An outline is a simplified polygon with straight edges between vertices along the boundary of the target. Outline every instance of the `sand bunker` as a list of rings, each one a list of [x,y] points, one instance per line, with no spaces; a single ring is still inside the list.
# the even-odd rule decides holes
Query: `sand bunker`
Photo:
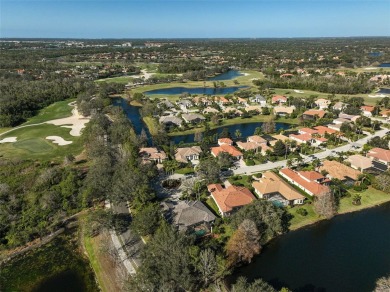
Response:
[[[17,137],[7,137],[9,138],[5,138],[1,140],[0,139],[0,144],[5,143],[13,143],[17,141]]]
[[[302,91],[298,90],[294,90],[294,92],[299,93],[305,93]]]
[[[52,142],[59,145],[59,146],[68,145],[74,142],[70,141],[67,141],[62,138],[63,137],[55,136],[47,136],[46,139],[48,140],[52,140]]]
[[[70,134],[70,135],[75,136],[79,136],[81,135],[81,131],[85,126],[85,124],[89,122],[90,118],[82,115],[78,112],[77,107],[75,107],[72,111],[72,116],[70,117],[60,119],[52,120],[45,123],[56,125],[71,129]],[[71,103],[68,105],[72,106],[75,106],[75,103]]]

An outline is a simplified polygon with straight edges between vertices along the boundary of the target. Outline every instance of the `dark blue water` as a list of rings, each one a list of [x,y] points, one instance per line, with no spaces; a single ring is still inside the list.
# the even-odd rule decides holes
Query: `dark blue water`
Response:
[[[381,94],[390,94],[390,88],[380,88],[380,90],[376,93]]]
[[[390,63],[383,63],[379,65],[379,67],[386,68],[390,67]]]
[[[383,55],[383,53],[381,52],[371,52],[370,51],[369,56],[374,57],[379,57]]]
[[[242,76],[244,75],[237,70],[230,70],[226,72],[215,76],[207,79],[210,81],[214,81],[229,80],[233,79],[240,76]]]
[[[263,123],[259,122],[258,122],[253,123],[241,124],[232,125],[220,128],[215,129],[210,131],[212,135],[219,134],[224,130],[222,129],[227,128],[232,138],[236,138],[235,135],[235,131],[240,129],[241,135],[240,139],[245,139],[249,136],[255,135],[254,134],[255,130],[257,127],[261,127]],[[193,134],[188,134],[186,135],[172,136],[171,139],[175,144],[178,144],[182,142],[185,143],[194,143],[194,139],[195,135]],[[291,125],[290,124],[282,123],[277,123],[276,121],[275,126],[276,130],[283,129],[289,129]]]
[[[243,267],[232,277],[232,281],[239,276],[245,276],[252,280],[259,277],[269,282],[278,289],[284,286],[296,291],[357,292],[364,292],[373,291],[377,279],[390,274],[390,203],[382,206],[358,212],[338,216],[328,222],[322,222],[311,227],[292,232],[272,241],[250,265]]]
[[[150,134],[148,129],[146,125],[143,123],[142,118],[140,114],[140,108],[138,107],[133,106],[128,103],[128,101],[122,98],[118,97],[119,98],[113,98],[113,105],[116,106],[120,106],[124,111],[129,120],[130,120],[137,135],[140,135],[143,129],[145,130],[148,137],[150,138]]]
[[[201,87],[192,88],[180,87],[176,87],[157,89],[149,91],[143,92],[147,95],[152,95],[161,94],[172,95],[185,93],[194,94],[215,95],[223,95],[236,92],[237,91],[244,88],[247,88],[247,86],[238,86],[234,87],[215,88]]]

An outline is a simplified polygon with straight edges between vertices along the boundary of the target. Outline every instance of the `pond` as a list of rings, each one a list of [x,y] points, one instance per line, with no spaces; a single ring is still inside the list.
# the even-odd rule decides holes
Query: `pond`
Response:
[[[390,88],[380,88],[380,90],[375,93],[379,94],[390,94]]]
[[[237,70],[230,70],[224,73],[220,74],[219,74],[213,77],[207,79],[210,81],[217,81],[230,80],[240,76],[243,76],[244,74]]]
[[[382,68],[386,68],[390,67],[390,63],[383,63],[378,66]]]
[[[373,291],[377,279],[390,274],[390,203],[381,206],[358,212],[338,216],[329,221],[319,223],[310,227],[295,231],[273,240],[251,264],[241,268],[233,276],[229,281],[234,281],[239,276],[245,276],[251,280],[261,277],[276,288],[287,287],[295,291],[325,291],[362,292]]]
[[[229,132],[231,137],[235,138],[235,133],[238,129],[241,133],[241,139],[245,139],[249,136],[253,135],[257,127],[261,127],[263,123],[259,122],[255,122],[253,123],[248,123],[231,125],[215,129],[210,131],[213,135],[218,134],[222,132],[224,128],[227,128]],[[171,139],[175,144],[178,144],[182,142],[185,143],[194,143],[194,139],[195,135],[193,134],[186,134],[188,135],[184,135],[172,136]],[[276,122],[275,125],[275,130],[286,129],[284,130],[288,129],[292,126],[291,125],[286,123],[280,123]]]
[[[84,284],[83,279],[79,274],[74,271],[68,270],[70,271],[65,271],[58,274],[47,279],[43,282],[37,287],[32,290],[34,292],[50,292],[54,291],[59,292],[66,292],[70,291],[75,292],[83,292],[87,290]]]
[[[236,86],[232,87],[223,87],[217,88],[211,87],[196,87],[192,88],[182,87],[178,87],[164,88],[152,90],[144,92],[147,95],[153,95],[160,94],[173,95],[185,93],[193,94],[210,95],[223,95],[236,92],[237,91],[244,88],[247,88],[247,86]]]

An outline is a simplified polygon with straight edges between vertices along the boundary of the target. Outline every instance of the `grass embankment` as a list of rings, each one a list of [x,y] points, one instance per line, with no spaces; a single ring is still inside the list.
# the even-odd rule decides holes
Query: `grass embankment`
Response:
[[[157,135],[159,126],[157,122],[154,118],[150,117],[143,117],[143,121],[146,125],[147,126],[149,131],[152,136]]]
[[[68,117],[72,115],[72,111],[73,107],[68,104],[76,100],[74,99],[68,99],[66,100],[57,102],[50,105],[39,111],[37,115],[28,119],[28,121],[21,125],[26,125],[45,122],[50,120],[63,118]]]
[[[206,202],[205,203],[207,207],[211,210],[212,210],[215,215],[220,216],[219,210],[214,200],[210,197],[206,200]]]
[[[362,192],[358,192],[351,190],[349,192],[352,196],[348,197],[341,198],[339,207],[338,214],[343,214],[353,212],[372,207],[385,203],[390,201],[390,194],[385,193],[381,191],[369,187],[368,189]],[[287,210],[293,217],[291,223],[290,230],[295,230],[305,226],[310,225],[319,221],[323,220],[324,218],[318,216],[313,210],[313,206],[309,204],[306,204],[302,206],[296,206]],[[353,196],[355,194],[360,194],[362,198],[361,199],[361,205],[356,206],[352,204]],[[300,208],[306,209],[308,213],[305,217],[297,213],[297,211]]]
[[[106,252],[105,253],[101,246],[102,242],[111,240],[108,236],[108,234],[100,234],[100,235],[93,237],[84,236],[83,238],[84,244],[89,260],[98,282],[100,287],[103,292],[120,291],[121,289],[120,283],[120,279],[118,279],[117,268],[115,263]]]

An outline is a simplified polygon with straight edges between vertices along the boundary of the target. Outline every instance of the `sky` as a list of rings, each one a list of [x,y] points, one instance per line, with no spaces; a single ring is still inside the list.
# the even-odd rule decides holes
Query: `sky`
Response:
[[[0,0],[0,38],[33,38],[255,38],[284,37],[337,37],[360,36],[390,36],[390,0],[224,0],[58,0]]]

